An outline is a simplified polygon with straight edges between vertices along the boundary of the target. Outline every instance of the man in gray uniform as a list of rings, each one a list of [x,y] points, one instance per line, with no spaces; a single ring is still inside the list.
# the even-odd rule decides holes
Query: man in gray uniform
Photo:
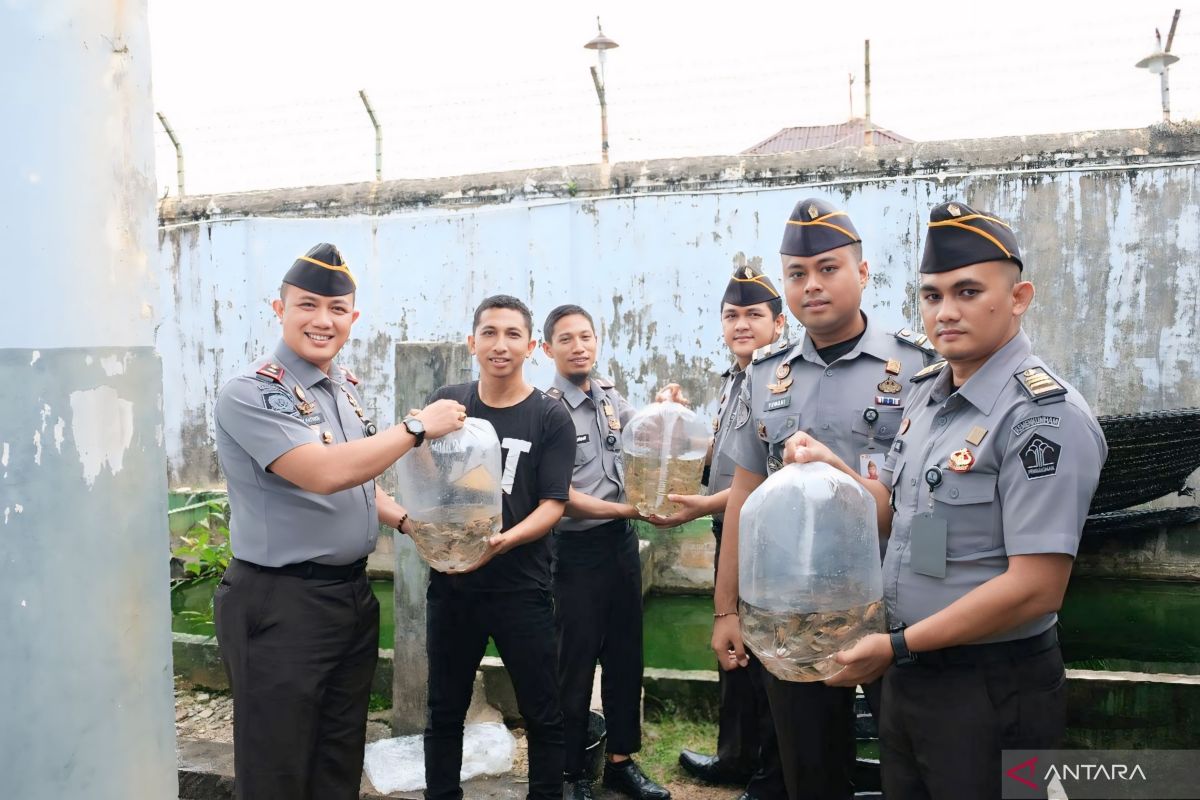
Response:
[[[564,799],[585,800],[592,798],[590,777],[583,773],[587,726],[596,661],[602,667],[601,692],[607,730],[607,757],[602,778],[605,785],[640,800],[668,800],[669,792],[646,777],[630,756],[641,748],[640,710],[643,669],[641,579],[638,539],[628,520],[639,518],[637,510],[625,501],[620,433],[635,411],[608,381],[592,376],[598,344],[591,315],[577,305],[563,305],[552,310],[545,321],[543,349],[555,362],[557,374],[547,394],[563,403],[573,419],[576,435],[576,457],[565,515],[556,527],[554,587],[559,648],[559,678],[566,748]]]
[[[863,483],[879,483],[869,475],[879,472],[904,413],[909,379],[933,353],[924,339],[906,328],[892,334],[877,327],[860,309],[862,292],[869,278],[869,265],[863,260],[861,240],[848,215],[818,198],[798,202],[786,226],[781,247],[784,291],[789,308],[806,328],[800,343],[778,343],[754,360],[739,398],[728,446],[736,467],[727,504],[715,598],[715,620],[712,644],[725,670],[747,666],[737,615],[739,514],[748,495],[782,464],[785,440],[800,430],[822,437],[845,462],[852,465]],[[853,689],[779,680],[763,671],[789,798],[850,798],[855,750],[853,730]]]
[[[710,467],[706,470],[705,495],[668,495],[682,509],[669,517],[650,519],[659,528],[672,528],[710,514],[717,551],[714,566],[714,579],[720,565],[719,557],[726,506],[735,467],[728,444],[733,425],[733,411],[754,352],[777,341],[786,327],[782,298],[768,277],[749,266],[739,267],[731,276],[719,308],[723,337],[735,362],[725,373],[714,428]],[[705,782],[735,784],[746,788],[741,800],[782,800],[786,798],[773,724],[763,686],[754,669],[719,670],[719,706],[717,752],[711,756],[684,749],[678,761],[685,772]]]
[[[365,577],[366,556],[374,549],[379,524],[405,529],[406,511],[374,485],[374,478],[412,447],[461,427],[466,409],[450,400],[428,406],[400,426],[379,432],[365,413],[352,372],[333,363],[356,318],[354,278],[335,247],[321,243],[297,260],[287,274],[273,307],[282,325],[282,339],[271,358],[259,358],[220,390],[215,411],[218,455],[228,483],[233,559],[214,594],[217,637],[234,696],[234,742],[237,797],[328,800],[359,797],[369,689],[377,658],[379,609]]]
[[[1056,748],[1065,730],[1065,673],[1054,626],[1107,448],[1101,429],[1084,399],[1036,356],[1020,322],[1034,297],[1034,285],[1022,279],[1023,264],[1015,236],[1006,223],[957,201],[933,208],[921,266],[920,303],[926,331],[945,360],[922,371],[874,492],[879,506],[894,511],[884,566],[884,599],[892,634],[872,634],[836,657],[848,668],[828,683],[844,684],[884,676],[880,732],[884,790],[888,798],[991,798],[1001,796],[1001,750]],[[828,449],[802,436],[788,446],[796,460],[829,460]]]

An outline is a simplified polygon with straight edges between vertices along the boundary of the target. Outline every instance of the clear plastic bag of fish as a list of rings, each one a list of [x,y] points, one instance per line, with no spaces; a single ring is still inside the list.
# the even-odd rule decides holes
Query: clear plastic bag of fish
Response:
[[[412,527],[411,537],[420,556],[433,569],[443,572],[459,570],[476,564],[487,550],[489,538],[500,531],[502,524],[501,486],[501,450],[498,438],[491,424],[480,418],[467,418],[463,428],[439,438],[425,441],[421,447],[413,448],[396,463],[399,502],[406,508]]]
[[[885,631],[875,500],[854,478],[824,463],[791,464],[773,474],[748,497],[739,516],[739,618],[743,641],[771,674],[783,680],[802,682],[825,680],[844,669],[832,657],[868,634]]]
[[[626,499],[644,515],[668,516],[679,510],[679,505],[666,499],[669,494],[692,495],[699,494],[704,464],[711,438],[711,429],[708,422],[690,409],[678,403],[652,403],[638,412],[624,428],[622,443]]]

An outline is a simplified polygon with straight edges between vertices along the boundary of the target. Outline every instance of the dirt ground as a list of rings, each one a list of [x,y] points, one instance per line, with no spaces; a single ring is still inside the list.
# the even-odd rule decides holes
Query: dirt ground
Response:
[[[177,737],[228,743],[232,742],[232,699],[229,694],[178,687],[175,692],[176,715],[175,720]],[[699,784],[678,776],[678,770],[673,768],[671,775],[666,776],[666,787],[671,791],[673,800],[735,800],[741,791],[730,787],[714,787]],[[390,737],[390,710],[369,712],[367,727],[367,741],[371,742]],[[523,729],[514,729],[513,733],[517,741],[512,776],[518,780],[527,777],[528,771],[527,743]],[[605,791],[597,784],[596,798],[617,798],[621,795]],[[653,726],[648,726],[647,737],[654,738]]]

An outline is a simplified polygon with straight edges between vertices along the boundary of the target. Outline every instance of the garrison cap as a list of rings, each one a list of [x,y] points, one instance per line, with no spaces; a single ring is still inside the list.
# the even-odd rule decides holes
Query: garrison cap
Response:
[[[342,296],[356,292],[356,281],[335,245],[321,242],[296,260],[283,279],[284,283],[290,284],[322,296]]]
[[[732,275],[722,299],[722,304],[727,303],[735,306],[744,307],[766,302],[779,298],[780,295],[768,277],[749,266],[740,266]]]
[[[800,201],[795,207],[786,226],[780,250],[781,254],[794,256],[809,257],[850,244],[861,242],[861,238],[847,213],[818,198],[811,198]]]
[[[983,262],[1009,260],[1024,269],[1015,235],[1008,224],[986,212],[978,212],[962,202],[952,201],[935,206],[932,210],[920,269],[920,273],[940,273]]]

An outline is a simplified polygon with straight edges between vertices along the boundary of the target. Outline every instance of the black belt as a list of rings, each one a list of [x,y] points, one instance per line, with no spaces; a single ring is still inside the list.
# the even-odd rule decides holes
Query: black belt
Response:
[[[932,651],[916,653],[917,664],[936,668],[960,665],[976,665],[1009,661],[1038,654],[1051,649],[1058,644],[1056,628],[1053,626],[1042,633],[1023,639],[991,643],[955,646]]]
[[[233,559],[239,563],[260,572],[310,579],[323,580],[351,580],[365,573],[367,562],[366,557],[346,565],[335,565],[323,564],[310,561],[276,567],[265,566],[239,559]]]

